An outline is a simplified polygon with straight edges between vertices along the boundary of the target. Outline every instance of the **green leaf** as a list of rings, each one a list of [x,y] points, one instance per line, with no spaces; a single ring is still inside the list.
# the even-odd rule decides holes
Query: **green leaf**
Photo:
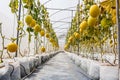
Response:
[[[11,12],[14,13],[16,13],[18,10],[18,0],[11,0],[9,4],[10,9],[11,7]]]
[[[29,32],[33,32],[34,31],[31,27],[27,27],[27,31]]]
[[[24,8],[28,9],[29,6],[28,5],[24,5]]]
[[[38,32],[34,32],[34,35],[37,36],[38,34]]]

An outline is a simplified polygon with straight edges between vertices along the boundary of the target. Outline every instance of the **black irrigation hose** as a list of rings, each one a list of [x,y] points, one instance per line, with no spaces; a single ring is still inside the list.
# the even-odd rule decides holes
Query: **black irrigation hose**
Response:
[[[13,65],[10,64],[8,65],[12,67],[12,72],[11,70],[10,77],[11,77],[14,71],[15,70]]]
[[[28,75],[25,68],[21,63],[20,66],[24,69],[25,75]]]
[[[37,56],[36,58],[38,59],[38,63],[39,63],[39,59],[41,59]],[[37,67],[41,64],[37,64],[37,66],[35,67]]]
[[[80,73],[82,74],[86,77],[90,79],[91,80],[96,80],[98,79],[93,79],[92,77],[85,73],[81,72]]]
[[[31,72],[22,78],[21,80],[24,80],[33,73],[36,69],[35,67]]]
[[[105,62],[109,63],[111,66],[115,66],[115,64],[111,63],[109,60],[105,59]]]
[[[43,56],[41,56],[41,64],[43,62],[44,64]]]

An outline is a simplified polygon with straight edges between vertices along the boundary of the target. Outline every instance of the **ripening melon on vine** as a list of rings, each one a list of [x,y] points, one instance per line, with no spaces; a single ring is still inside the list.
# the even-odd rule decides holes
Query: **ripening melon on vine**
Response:
[[[41,30],[41,28],[39,24],[36,24],[34,27],[34,31],[36,32],[40,32]]]
[[[49,38],[50,37],[49,33],[46,33],[46,38]]]
[[[27,15],[25,18],[25,21],[27,25],[31,25],[29,24],[31,23],[33,18],[32,17],[31,15]]]
[[[90,16],[91,16],[95,18],[99,16],[100,12],[100,10],[98,6],[99,5],[92,5],[90,8],[90,12],[89,10]]]
[[[80,33],[82,33],[84,31],[81,29],[79,29]]]
[[[90,18],[89,16],[87,23],[88,21],[88,25],[93,27],[96,23],[96,18],[94,18],[90,16]]]
[[[30,27],[34,27],[36,23],[36,22],[33,18],[30,24]]]
[[[53,38],[50,38],[49,40],[51,43],[54,42]]]
[[[75,35],[73,36],[75,36],[77,32],[72,33]]]
[[[43,36],[45,35],[45,32],[43,28],[40,32],[40,35]]]
[[[70,40],[72,43],[73,37],[74,36],[70,36],[69,38],[69,42]]]
[[[46,50],[44,46],[43,46],[40,48],[41,52],[45,52]]]
[[[67,43],[70,44],[71,42],[69,39]]]
[[[75,36],[76,39],[79,39],[80,38],[80,34],[78,33],[76,33]]]
[[[9,43],[7,46],[7,50],[10,52],[16,52],[18,48],[18,45],[17,44],[12,42],[13,43]]]
[[[86,28],[88,25],[86,21],[82,21],[82,22],[79,27],[79,28],[83,30],[86,29]]]

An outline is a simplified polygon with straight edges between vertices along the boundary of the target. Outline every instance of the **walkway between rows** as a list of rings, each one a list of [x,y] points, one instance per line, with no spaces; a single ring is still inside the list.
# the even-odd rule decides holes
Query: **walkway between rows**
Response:
[[[31,75],[27,78],[24,80],[92,80],[89,78],[84,74],[82,73],[84,73],[78,66],[74,64],[72,60],[67,56],[68,55],[64,53],[60,53],[58,54],[47,62],[42,66],[39,66],[37,70]]]

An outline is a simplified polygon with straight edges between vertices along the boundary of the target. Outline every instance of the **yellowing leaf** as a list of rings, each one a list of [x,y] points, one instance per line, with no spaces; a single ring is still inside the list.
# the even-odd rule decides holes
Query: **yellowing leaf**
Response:
[[[19,27],[23,27],[24,25],[22,21],[18,21],[18,23]]]

